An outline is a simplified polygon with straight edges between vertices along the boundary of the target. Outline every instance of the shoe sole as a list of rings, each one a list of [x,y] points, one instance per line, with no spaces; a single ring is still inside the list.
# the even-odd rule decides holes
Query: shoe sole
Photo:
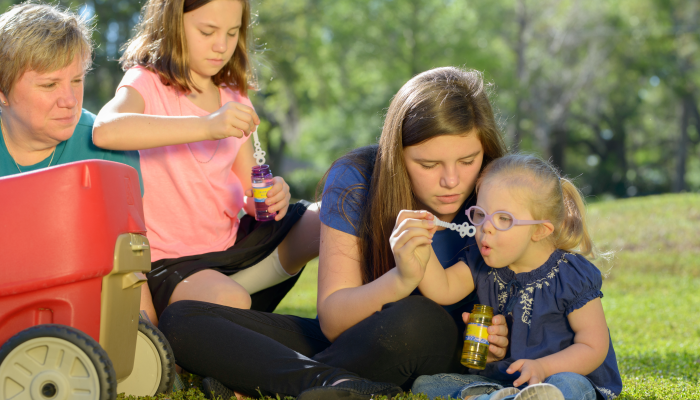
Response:
[[[517,395],[520,391],[516,388],[511,387],[509,388],[505,388],[493,393],[489,399],[490,400],[501,400],[508,396]]]
[[[225,386],[217,380],[210,377],[205,377],[202,382],[202,388],[205,395],[208,399],[214,399],[219,397],[222,399],[227,400],[231,399],[237,400],[234,391]]]
[[[562,393],[556,386],[550,384],[544,383],[539,384],[530,385],[524,389],[516,396],[514,400],[565,400],[565,399]]]

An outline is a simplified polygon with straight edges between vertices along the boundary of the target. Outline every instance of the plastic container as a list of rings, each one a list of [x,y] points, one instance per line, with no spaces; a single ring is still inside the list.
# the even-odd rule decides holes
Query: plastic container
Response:
[[[465,340],[461,360],[461,364],[469,368],[478,369],[483,370],[485,368],[489,345],[487,328],[492,325],[493,311],[492,307],[479,304],[475,304],[471,313],[465,335]]]
[[[265,202],[268,191],[272,188],[273,182],[273,177],[268,164],[253,166],[251,175],[253,191],[253,196],[255,204],[256,215],[255,217],[257,221],[268,221],[273,220],[277,214],[276,212],[268,212],[268,206]]]

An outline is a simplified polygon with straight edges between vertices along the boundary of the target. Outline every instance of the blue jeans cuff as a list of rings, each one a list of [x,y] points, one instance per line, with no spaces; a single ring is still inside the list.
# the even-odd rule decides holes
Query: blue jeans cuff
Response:
[[[503,388],[498,382],[478,375],[448,374],[439,374],[430,376],[421,376],[413,383],[412,390],[415,393],[425,393],[431,400],[439,397],[448,398],[448,396],[456,399],[471,395],[488,394]]]

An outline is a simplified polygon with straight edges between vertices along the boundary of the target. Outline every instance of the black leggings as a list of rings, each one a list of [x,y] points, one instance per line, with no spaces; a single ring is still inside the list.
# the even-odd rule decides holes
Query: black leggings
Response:
[[[355,375],[379,382],[392,382],[407,391],[418,376],[447,372],[467,372],[459,363],[463,339],[452,317],[440,306],[422,296],[410,296],[397,302],[386,304],[382,309],[347,330],[332,343],[323,335],[318,320],[293,316],[238,309],[195,301],[180,301],[169,306],[161,316],[159,327],[171,344],[178,364],[194,374],[216,378],[230,388],[249,396],[267,395],[296,396],[305,389]]]

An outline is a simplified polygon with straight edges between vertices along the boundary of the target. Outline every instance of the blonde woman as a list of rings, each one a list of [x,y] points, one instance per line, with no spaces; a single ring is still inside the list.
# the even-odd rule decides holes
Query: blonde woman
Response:
[[[89,71],[92,59],[91,27],[76,14],[50,5],[26,3],[14,6],[0,16],[0,128],[3,137],[0,143],[0,176],[12,175],[86,159],[101,159],[125,163],[137,169],[140,174],[138,153],[106,150],[96,147],[92,142],[91,134],[95,116],[87,110],[82,109],[85,74]]]

